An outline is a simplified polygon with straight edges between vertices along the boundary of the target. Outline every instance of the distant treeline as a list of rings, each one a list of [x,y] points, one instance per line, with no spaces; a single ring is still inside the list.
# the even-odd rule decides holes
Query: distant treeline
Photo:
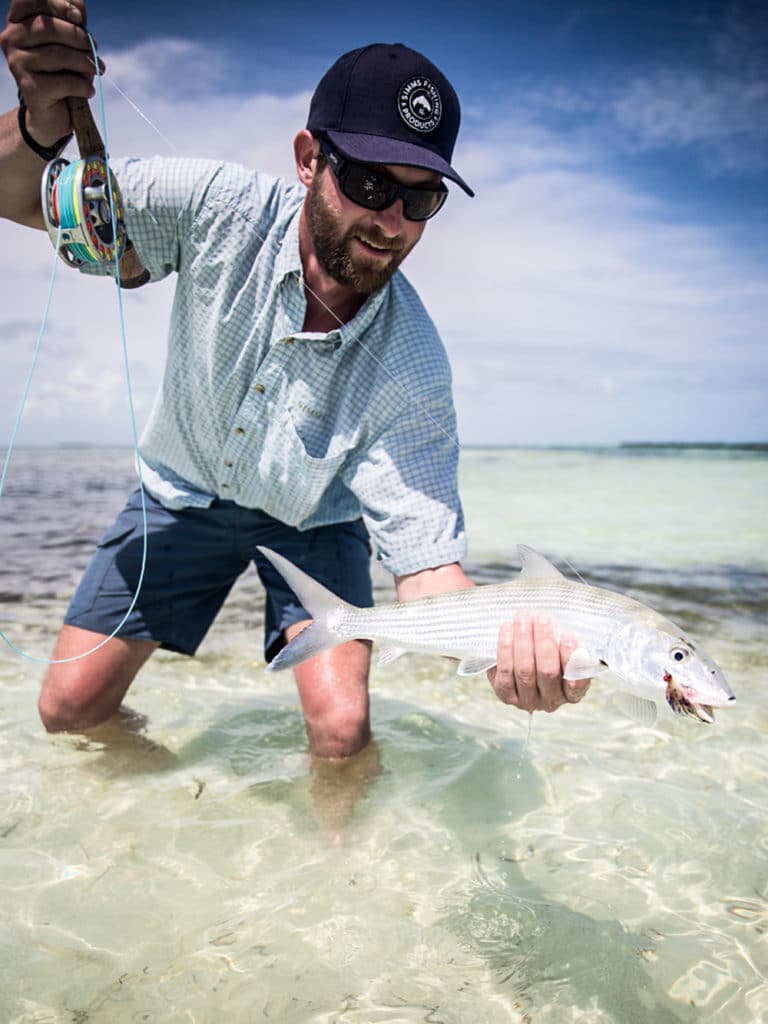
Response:
[[[619,448],[670,449],[708,449],[731,450],[764,451],[768,451],[768,442],[674,442],[628,441],[619,443]]]

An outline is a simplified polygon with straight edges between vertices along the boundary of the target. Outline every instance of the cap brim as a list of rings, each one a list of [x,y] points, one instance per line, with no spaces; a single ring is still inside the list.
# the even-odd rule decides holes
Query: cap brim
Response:
[[[365,134],[327,130],[325,134],[342,155],[350,159],[368,163],[413,166],[433,171],[458,184],[469,196],[474,197],[474,192],[454,169],[439,155],[422,146],[390,138]]]

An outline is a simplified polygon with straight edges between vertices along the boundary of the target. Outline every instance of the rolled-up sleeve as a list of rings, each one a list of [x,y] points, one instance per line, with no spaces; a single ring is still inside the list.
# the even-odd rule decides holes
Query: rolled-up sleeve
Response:
[[[435,391],[412,392],[389,425],[350,469],[348,485],[361,503],[363,517],[380,561],[393,574],[402,575],[462,560],[466,553],[463,515],[457,489],[457,465],[459,452],[454,411],[449,392],[442,388]]]

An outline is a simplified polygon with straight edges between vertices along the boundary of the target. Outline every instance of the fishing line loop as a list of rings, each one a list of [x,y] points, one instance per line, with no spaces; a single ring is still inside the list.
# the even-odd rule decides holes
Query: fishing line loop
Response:
[[[34,656],[22,650],[0,629],[0,639],[19,656],[31,662],[48,665],[70,663],[92,655],[116,636],[131,614],[139,597],[146,569],[148,540],[146,501],[139,450],[138,435],[130,370],[121,284],[119,227],[122,211],[117,204],[121,201],[118,187],[109,167],[108,137],[102,87],[95,42],[89,31],[85,29],[92,51],[102,138],[104,143],[104,159],[98,165],[92,164],[93,172],[101,175],[102,194],[98,201],[108,205],[109,219],[104,206],[100,219],[102,223],[119,226],[112,232],[112,240],[103,245],[103,255],[97,245],[91,246],[92,239],[78,237],[74,244],[74,256],[85,263],[104,262],[114,263],[122,354],[134,454],[139,483],[142,513],[143,543],[140,573],[133,599],[124,616],[112,633],[88,650],[67,658],[55,659]],[[56,195],[59,218],[54,239],[55,251],[48,292],[40,328],[8,447],[0,482],[0,496],[2,496],[6,478],[49,317],[56,274],[63,234],[82,212],[77,205],[77,197],[89,164],[89,157],[70,165],[66,161],[54,160],[51,165],[65,164],[57,169],[56,179],[63,182],[60,196]],[[70,259],[63,257],[70,264]]]

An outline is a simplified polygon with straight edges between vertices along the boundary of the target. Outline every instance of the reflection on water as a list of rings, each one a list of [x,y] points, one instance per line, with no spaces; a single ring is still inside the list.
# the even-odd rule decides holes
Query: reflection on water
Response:
[[[515,543],[522,540],[575,565],[590,582],[628,592],[688,628],[722,664],[739,699],[710,727],[676,719],[650,729],[620,715],[599,679],[581,705],[530,720],[496,701],[482,678],[458,678],[448,663],[410,656],[374,673],[371,698],[376,744],[344,766],[317,765],[307,755],[303,722],[290,680],[265,674],[260,651],[260,593],[253,577],[241,581],[196,660],[157,654],[130,692],[130,706],[146,717],[82,737],[46,737],[33,709],[42,668],[1,653],[0,760],[0,1021],[5,1024],[117,1024],[278,1020],[283,1024],[371,1024],[375,1022],[593,1024],[743,1024],[768,1019],[768,835],[765,830],[768,714],[762,694],[766,671],[765,460],[579,453],[472,453],[463,465],[475,575],[488,583],[516,573]],[[131,487],[130,452],[21,453],[0,510],[2,628],[33,653],[47,654],[67,598],[92,545]],[[543,501],[556,479],[569,502]],[[87,500],[71,503],[69,483],[77,477]],[[502,486],[511,488],[511,502],[493,501]],[[380,596],[388,595],[388,580],[377,575]]]

